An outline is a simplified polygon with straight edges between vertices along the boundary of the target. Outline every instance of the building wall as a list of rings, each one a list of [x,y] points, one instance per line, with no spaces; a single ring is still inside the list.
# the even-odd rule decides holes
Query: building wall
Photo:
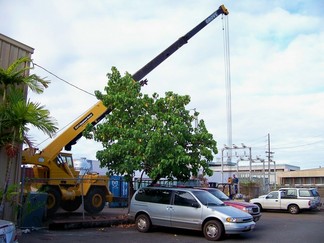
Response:
[[[317,169],[312,169],[296,171],[284,172],[283,174],[282,172],[277,174],[277,178],[278,182],[282,185],[288,186],[324,186],[324,168],[315,168]]]
[[[12,62],[22,57],[31,57],[34,51],[34,49],[26,45],[15,40],[0,33],[0,67],[5,68],[9,67]]]
[[[34,49],[11,38],[4,35],[0,33],[0,67],[5,69],[9,67],[13,62],[22,57],[30,57],[34,51]],[[4,180],[7,167],[7,160],[6,153],[2,147],[0,150],[0,188],[2,188],[4,184]],[[14,165],[10,173],[11,180],[8,184],[18,184],[20,181],[20,176],[21,156],[19,156],[18,163]],[[10,219],[12,218],[12,213],[5,210],[5,218]],[[25,88],[25,95],[27,98],[27,88]],[[0,96],[0,101],[2,100]],[[28,73],[25,74],[28,75]]]

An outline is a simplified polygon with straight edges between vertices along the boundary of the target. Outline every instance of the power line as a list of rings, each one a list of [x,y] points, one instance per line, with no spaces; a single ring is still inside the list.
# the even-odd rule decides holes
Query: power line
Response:
[[[309,143],[298,145],[291,146],[281,147],[274,147],[273,149],[279,150],[282,149],[288,149],[302,147],[313,145],[315,144],[324,142],[324,140],[319,140],[321,141],[317,141],[315,142]]]
[[[320,143],[323,143],[324,141],[324,139],[322,139],[318,141],[301,144],[295,145],[291,145],[291,143],[287,143],[280,145],[274,145],[272,148],[277,150],[282,149],[286,149],[302,147],[309,146]],[[251,147],[253,147],[253,149],[265,149],[263,148],[267,145],[266,144],[265,142],[264,145],[258,145],[261,143],[256,141],[266,138],[266,136],[263,136],[258,138],[252,139],[251,138],[248,142],[244,141],[249,144],[250,144]],[[323,137],[323,135],[321,134],[311,137],[314,138]],[[252,142],[255,141],[255,143]],[[273,142],[272,145],[274,144]]]
[[[254,144],[261,143],[265,143],[267,142],[267,138],[265,134],[264,136],[263,136],[256,138],[251,139],[246,141],[244,141],[252,146]]]
[[[60,80],[73,87],[79,90],[92,96],[96,96],[95,95],[75,85],[61,78],[57,75],[43,67],[33,62],[32,63],[33,65],[38,67],[55,77]]]
[[[38,67],[60,80],[73,87],[87,94],[95,97],[95,95],[73,84],[67,81],[45,68],[40,65],[36,64],[37,63],[32,62],[33,65]],[[75,121],[77,118],[75,119],[64,126],[55,133],[57,134],[59,133]],[[51,138],[49,137],[47,138],[41,142],[36,145],[38,146],[42,144]]]

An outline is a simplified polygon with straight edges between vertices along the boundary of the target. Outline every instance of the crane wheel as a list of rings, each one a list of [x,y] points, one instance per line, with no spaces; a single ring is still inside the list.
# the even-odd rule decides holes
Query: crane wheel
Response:
[[[82,199],[79,195],[77,198],[76,196],[74,200],[62,200],[60,205],[62,209],[64,209],[66,211],[72,212],[78,209],[82,203]]]
[[[53,188],[49,188],[46,192],[48,193],[47,202],[47,216],[52,216],[58,209],[60,205],[61,200],[61,196],[60,192],[57,188],[51,187]]]
[[[105,198],[106,193],[105,192],[102,188],[94,187],[95,188],[91,188],[85,198],[84,205],[85,210],[89,213],[92,214],[96,214],[102,211],[104,207],[106,202]]]

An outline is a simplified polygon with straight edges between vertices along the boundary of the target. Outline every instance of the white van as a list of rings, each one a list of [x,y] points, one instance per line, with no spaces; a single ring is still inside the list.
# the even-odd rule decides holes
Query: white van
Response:
[[[220,240],[224,234],[237,234],[254,230],[255,224],[251,215],[233,207],[227,206],[220,200],[208,192],[203,190],[190,188],[177,188],[155,187],[146,187],[138,190],[131,199],[129,217],[135,221],[135,225],[138,231],[143,232],[147,232],[153,226],[161,226],[194,230],[202,231],[206,239],[211,240]]]

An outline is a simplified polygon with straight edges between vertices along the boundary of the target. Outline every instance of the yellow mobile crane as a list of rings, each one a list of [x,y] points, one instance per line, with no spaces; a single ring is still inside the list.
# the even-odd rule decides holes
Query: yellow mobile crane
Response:
[[[74,211],[78,209],[82,202],[82,195],[84,198],[84,208],[88,213],[95,214],[101,212],[106,202],[112,202],[113,196],[108,187],[108,177],[99,175],[96,173],[90,173],[86,174],[81,178],[78,171],[74,169],[72,154],[64,152],[61,152],[64,147],[66,151],[70,151],[72,147],[82,135],[82,133],[88,124],[95,125],[111,111],[104,106],[101,100],[99,101],[82,115],[70,126],[41,151],[35,151],[32,149],[25,149],[22,154],[22,164],[29,164],[33,165],[34,180],[27,184],[26,190],[29,191],[35,188],[44,191],[48,193],[47,208],[48,215],[52,215],[60,207],[68,211]],[[222,4],[219,8],[185,35],[181,37],[143,67],[132,76],[134,80],[140,82],[143,86],[146,82],[143,78],[182,46],[188,42],[188,40],[196,34],[217,17],[222,14],[227,15],[228,11]]]

